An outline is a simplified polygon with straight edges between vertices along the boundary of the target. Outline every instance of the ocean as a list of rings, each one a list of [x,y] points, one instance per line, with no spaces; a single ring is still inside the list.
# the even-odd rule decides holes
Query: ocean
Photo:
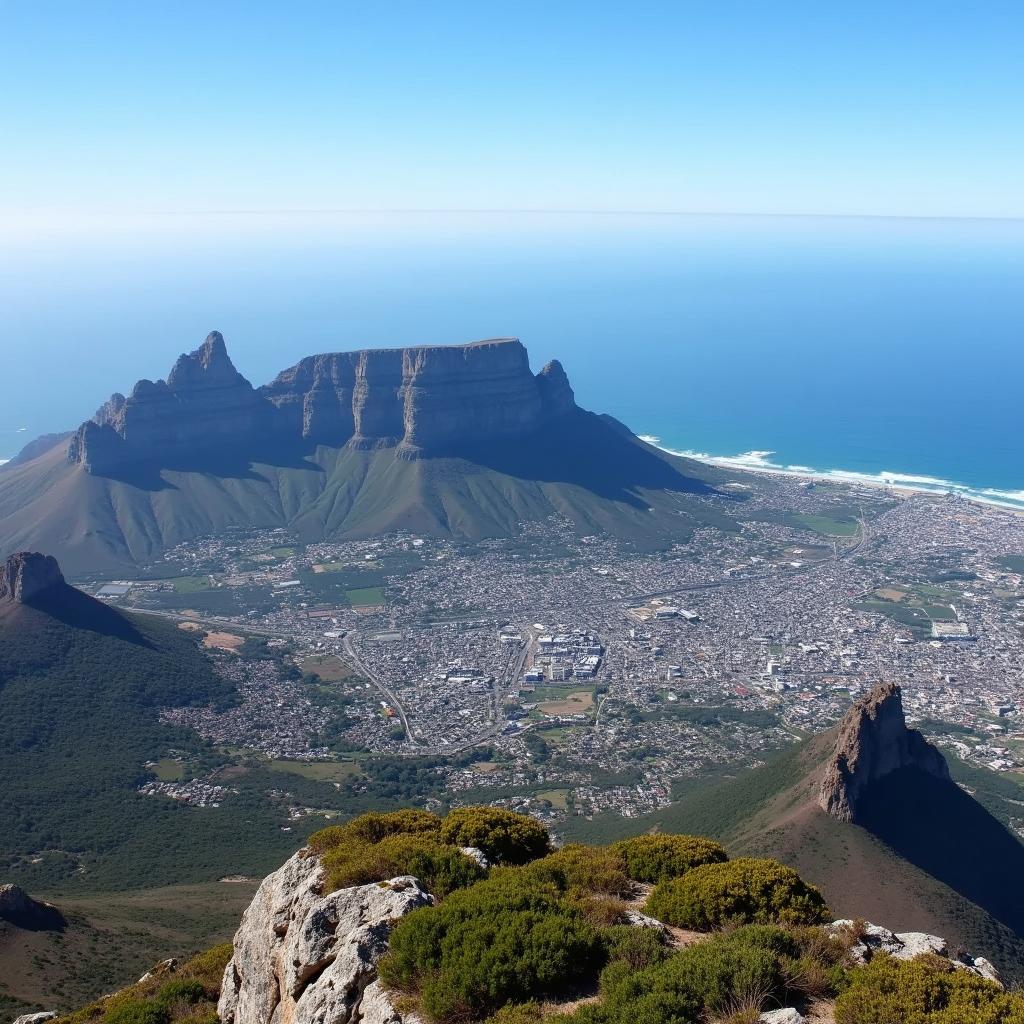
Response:
[[[164,377],[179,352],[196,347],[210,329],[222,330],[238,368],[257,384],[312,352],[371,346],[458,342],[511,334],[524,340],[535,369],[554,356],[563,362],[582,406],[609,413],[666,448],[758,468],[783,468],[945,490],[1024,509],[1024,222],[878,219],[713,217],[647,214],[323,213],[150,215],[133,224],[97,225],[14,238],[0,256],[0,302],[5,311],[0,348],[0,459],[10,457],[32,436],[77,425],[114,390],[128,390],[138,377]]]

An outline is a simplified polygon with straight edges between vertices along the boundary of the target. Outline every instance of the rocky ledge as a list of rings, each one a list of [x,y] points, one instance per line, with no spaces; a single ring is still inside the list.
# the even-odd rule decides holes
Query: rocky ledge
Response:
[[[907,728],[899,685],[887,683],[877,686],[866,696],[853,705],[840,723],[834,750],[827,764],[820,788],[819,807],[841,821],[854,822],[858,820],[859,804],[869,786],[895,771],[905,768],[914,768],[941,779],[950,780],[948,768],[941,752],[926,741],[920,732]]]
[[[397,1024],[400,1018],[377,980],[376,963],[386,950],[388,936],[395,922],[409,912],[434,901],[416,879],[408,876],[323,894],[324,875],[318,858],[302,850],[262,882],[235,935],[233,956],[225,971],[218,1008],[222,1024]]]
[[[561,364],[553,360],[536,376],[531,372],[526,348],[515,338],[494,339],[460,346],[427,346],[311,355],[278,375],[270,384],[256,389],[234,368],[220,333],[212,332],[198,350],[180,357],[166,381],[139,381],[128,396],[116,394],[70,438],[68,459],[97,474],[109,474],[134,464],[174,465],[226,451],[247,455],[266,445],[298,442],[362,448],[396,447],[407,457],[449,452],[459,447],[528,436],[545,423],[576,408],[572,390]]]
[[[29,603],[63,586],[65,582],[58,564],[55,558],[34,552],[19,552],[10,556],[0,569],[0,603],[11,603],[22,604]]]

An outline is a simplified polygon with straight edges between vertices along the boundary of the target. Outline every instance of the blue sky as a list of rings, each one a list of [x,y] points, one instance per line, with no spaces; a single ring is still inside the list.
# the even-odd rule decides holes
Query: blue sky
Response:
[[[11,224],[94,216],[109,220],[176,211],[332,209],[594,209],[1024,217],[1024,4],[1017,2],[819,2],[517,3],[105,2],[5,0],[0,37],[0,214]]]

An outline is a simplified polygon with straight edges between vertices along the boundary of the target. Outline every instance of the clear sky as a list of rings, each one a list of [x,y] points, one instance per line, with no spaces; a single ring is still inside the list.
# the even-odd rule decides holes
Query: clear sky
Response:
[[[345,2],[0,0],[0,216],[8,226],[95,218],[117,220],[179,211],[334,209],[587,209],[1024,217],[1024,2],[992,0],[807,0],[671,2]]]

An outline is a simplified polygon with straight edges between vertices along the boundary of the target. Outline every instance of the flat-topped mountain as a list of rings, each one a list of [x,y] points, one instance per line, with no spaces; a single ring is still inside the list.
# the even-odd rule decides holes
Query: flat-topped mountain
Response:
[[[716,487],[729,477],[714,467],[669,455],[643,442],[618,421],[579,408],[565,371],[557,361],[533,374],[526,350],[517,339],[499,339],[458,346],[430,346],[323,354],[305,358],[263,387],[254,387],[231,363],[222,336],[214,331],[195,352],[180,356],[165,381],[139,381],[127,395],[115,394],[65,442],[37,444],[0,472],[0,556],[31,547],[53,552],[70,574],[128,572],[177,544],[230,529],[287,527],[303,542],[366,536],[398,530],[470,540],[515,535],[524,523],[562,516],[584,533],[606,533],[649,548],[685,541],[697,525],[733,526],[722,506],[741,499]]]
[[[101,476],[138,463],[169,465],[217,450],[245,452],[268,442],[303,442],[371,449],[398,446],[405,456],[447,453],[472,439],[476,444],[528,436],[553,419],[576,408],[572,391],[561,365],[552,361],[538,375],[531,373],[526,350],[516,338],[497,339],[453,347],[433,346],[355,351],[311,356],[279,374],[269,385],[256,389],[234,368],[220,332],[212,332],[198,349],[180,357],[165,381],[140,380],[127,397],[117,392],[76,432],[67,452],[70,460]]]

